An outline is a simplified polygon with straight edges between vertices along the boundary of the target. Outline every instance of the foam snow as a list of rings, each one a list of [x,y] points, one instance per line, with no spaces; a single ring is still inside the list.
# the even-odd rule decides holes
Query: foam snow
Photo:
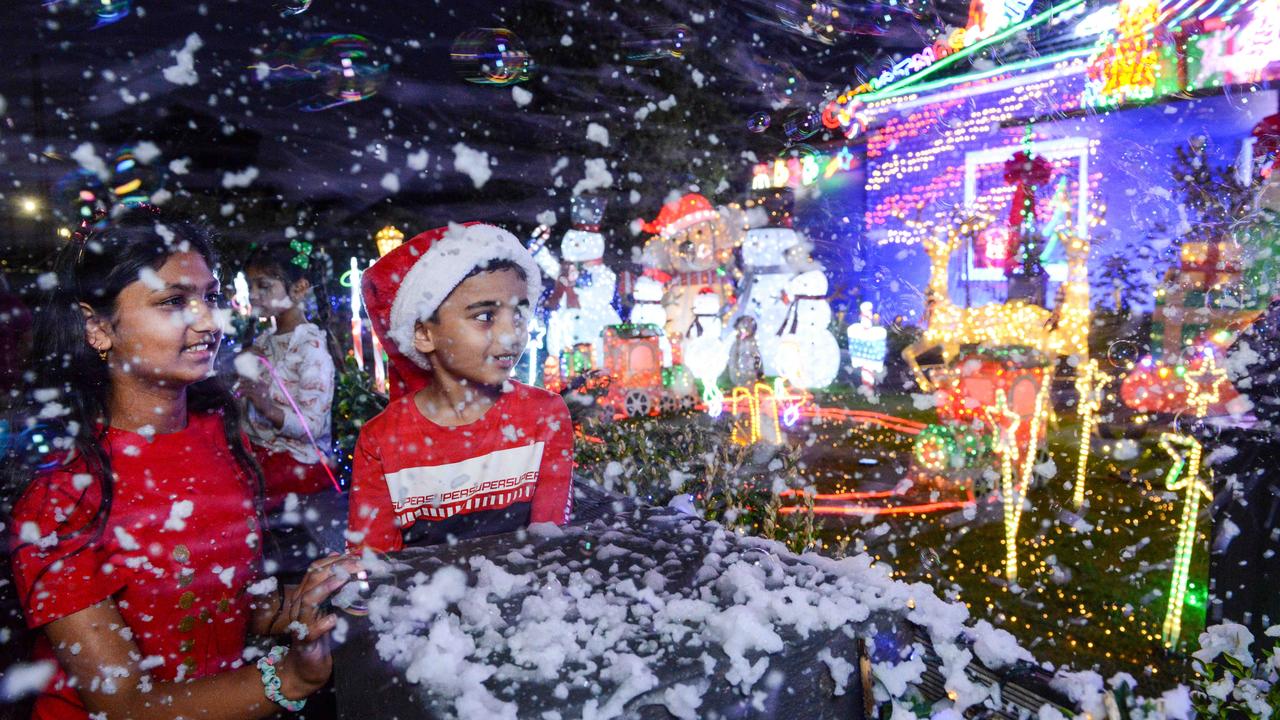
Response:
[[[490,179],[492,172],[488,153],[472,149],[460,141],[453,146],[454,160],[454,169],[466,175],[470,178],[477,189],[481,188]]]
[[[572,192],[575,197],[584,193],[611,187],[613,183],[613,177],[608,169],[606,160],[602,158],[585,159],[584,167],[585,173],[583,179],[576,183]]]
[[[168,517],[164,524],[164,528],[170,530],[180,531],[184,529],[186,525],[185,520],[193,515],[194,503],[190,500],[180,500],[173,503]]]
[[[236,172],[225,172],[222,178],[222,186],[227,189],[240,188],[248,187],[259,175],[259,170],[254,166],[249,166],[243,170]]]
[[[43,660],[30,663],[19,663],[7,668],[4,675],[0,680],[0,700],[9,703],[15,702],[23,698],[40,692],[46,687],[58,667],[54,662]]]
[[[411,170],[418,171],[424,171],[427,167],[429,159],[429,152],[425,149],[420,149],[419,151],[409,154],[406,159],[406,164]]]
[[[590,122],[587,127],[586,138],[589,141],[598,143],[608,148],[610,142],[608,129],[594,122]]]
[[[111,175],[106,163],[97,153],[92,143],[86,142],[76,147],[71,154],[71,158],[77,162],[81,168],[93,173],[100,179],[104,181],[108,180]]]
[[[174,53],[176,64],[163,69],[162,73],[165,80],[171,83],[181,85],[196,85],[199,79],[198,75],[195,71],[195,52],[203,46],[202,40],[198,33],[191,33],[186,39],[182,48]]]

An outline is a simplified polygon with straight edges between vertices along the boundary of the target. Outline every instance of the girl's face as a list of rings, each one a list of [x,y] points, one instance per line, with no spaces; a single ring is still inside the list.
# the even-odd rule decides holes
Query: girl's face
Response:
[[[269,273],[261,268],[251,267],[246,269],[245,275],[249,290],[250,301],[254,315],[263,319],[277,317],[293,307],[295,303],[284,280]]]
[[[225,311],[220,285],[202,256],[194,251],[172,254],[157,271],[144,270],[138,280],[126,286],[117,297],[114,314],[108,319],[94,315],[86,320],[89,343],[98,351],[107,350],[112,377],[123,374],[150,384],[169,387],[181,387],[199,382],[212,374],[213,362],[220,344]]]

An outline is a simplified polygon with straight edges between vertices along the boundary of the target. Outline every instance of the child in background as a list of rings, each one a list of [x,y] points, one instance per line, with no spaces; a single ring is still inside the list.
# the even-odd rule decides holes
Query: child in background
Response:
[[[363,293],[370,318],[391,359],[391,402],[384,411],[364,425],[356,446],[347,538],[353,547],[392,552],[410,544],[431,544],[512,531],[537,522],[567,523],[571,511],[572,427],[567,408],[558,395],[509,379],[527,343],[529,315],[542,290],[540,272],[530,253],[509,232],[490,225],[468,224],[426,231],[385,256],[364,274]]]
[[[45,438],[29,448],[15,447],[0,462],[15,587],[29,627],[40,631],[33,659],[52,663],[54,674],[35,702],[33,718],[266,718],[284,708],[295,709],[330,677],[332,663],[327,638],[337,619],[317,609],[353,568],[349,559],[327,558],[313,564],[302,585],[277,589],[273,578],[262,578],[260,476],[242,435],[236,403],[211,374],[222,336],[220,285],[207,233],[198,227],[142,215],[72,239],[55,259],[56,283],[37,313],[34,337],[34,402],[23,415]],[[284,639],[257,663],[245,653],[247,635],[293,636],[298,623],[306,627],[305,639]]]
[[[248,405],[246,430],[264,472],[268,512],[280,509],[289,493],[305,496],[333,489],[324,454],[331,449],[331,414],[336,370],[328,351],[326,331],[308,321],[303,311],[312,287],[304,269],[295,261],[298,255],[286,246],[260,248],[246,262],[245,274],[254,315],[272,322],[274,330],[256,335],[251,351],[267,363],[236,363],[247,372],[240,382],[241,393]]]
[[[274,570],[289,581],[298,579],[309,563],[323,553],[325,524],[339,521],[345,509],[328,510],[325,495],[337,495],[325,454],[331,451],[331,409],[335,382],[334,363],[328,351],[326,331],[308,321],[303,311],[313,288],[296,254],[287,246],[266,246],[253,253],[246,263],[245,274],[254,315],[270,321],[273,327],[257,334],[249,352],[237,358],[240,392],[247,405],[246,431],[263,471],[271,558],[279,564]]]

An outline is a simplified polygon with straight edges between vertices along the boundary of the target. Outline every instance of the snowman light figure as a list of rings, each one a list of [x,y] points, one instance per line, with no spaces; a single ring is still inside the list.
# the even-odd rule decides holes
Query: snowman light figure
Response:
[[[666,333],[666,327],[668,320],[667,313],[662,304],[664,289],[663,282],[647,273],[636,279],[633,291],[633,305],[630,316],[630,322],[634,324],[651,324],[657,326],[661,332],[659,343],[661,350],[663,367],[671,367],[673,362],[672,344]]]
[[[712,415],[718,415],[723,402],[723,395],[717,385],[718,379],[728,363],[728,346],[723,337],[723,324],[720,315],[720,297],[708,288],[694,299],[694,318],[684,335],[683,354],[684,363],[694,377],[703,383],[703,399]]]
[[[799,274],[788,283],[786,293],[789,304],[786,317],[778,332],[779,338],[777,361],[780,375],[797,388],[811,389],[826,387],[834,381],[839,371],[840,351],[836,339],[828,329],[833,315],[827,299],[828,280],[821,270],[811,270]]]
[[[604,327],[622,322],[613,306],[617,275],[603,263],[605,240],[598,227],[604,211],[604,202],[591,198],[577,198],[572,208],[574,226],[563,237],[559,261],[543,244],[532,248],[535,260],[547,275],[556,278],[555,287],[547,301],[550,311],[547,324],[546,351],[550,357],[583,343],[591,344],[597,368],[602,366],[604,354],[602,336]]]
[[[781,326],[789,308],[782,296],[788,282],[801,269],[788,262],[789,251],[801,245],[801,238],[794,229],[786,228],[755,228],[746,232],[742,247],[744,277],[741,288],[738,317],[747,316],[753,317],[761,331],[757,339],[764,375],[775,376],[781,374],[776,360],[778,343],[782,337],[776,332]]]

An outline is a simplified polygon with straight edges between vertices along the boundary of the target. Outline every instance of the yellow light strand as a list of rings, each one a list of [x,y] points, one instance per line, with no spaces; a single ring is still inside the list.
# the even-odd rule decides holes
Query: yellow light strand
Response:
[[[1107,380],[1106,374],[1100,370],[1097,360],[1091,360],[1082,366],[1081,372],[1075,381],[1081,425],[1079,450],[1073,501],[1075,508],[1082,507],[1085,495],[1087,465],[1091,449],[1091,437],[1096,423],[1097,413],[1101,406],[1102,392]]]
[[[1180,640],[1182,613],[1189,576],[1189,569],[1193,551],[1200,496],[1211,499],[1211,491],[1198,477],[1200,469],[1202,450],[1200,443],[1190,436],[1162,432],[1159,442],[1161,447],[1175,460],[1166,476],[1166,486],[1170,491],[1185,490],[1184,495],[1167,608],[1162,627],[1162,640],[1166,647],[1174,648]]]
[[[759,441],[761,436],[759,421],[759,400],[758,395],[747,388],[741,386],[733,388],[730,399],[730,407],[734,417],[731,439],[735,444],[744,445],[750,445]],[[740,420],[737,419],[740,413],[740,407],[744,402],[747,406],[749,434],[744,438],[741,431]]]
[[[1050,372],[1046,371],[1035,400],[1027,447],[1024,454],[1021,482],[1016,491],[1016,500],[1011,528],[1007,529],[1006,554],[1006,575],[1012,583],[1017,581],[1017,534],[1024,508],[1025,500],[1030,486],[1039,440],[1039,432],[1045,425],[1049,408],[1048,399],[1052,376]]]
[[[1021,420],[1020,416],[1009,408],[1005,391],[997,388],[994,408],[994,412],[989,407],[986,412],[996,434],[994,449],[1000,459],[1001,477],[1001,492],[1005,532],[1006,564],[1006,572],[1011,582],[1016,581],[1016,531],[1014,509],[1013,461],[1018,451],[1016,433]]]

